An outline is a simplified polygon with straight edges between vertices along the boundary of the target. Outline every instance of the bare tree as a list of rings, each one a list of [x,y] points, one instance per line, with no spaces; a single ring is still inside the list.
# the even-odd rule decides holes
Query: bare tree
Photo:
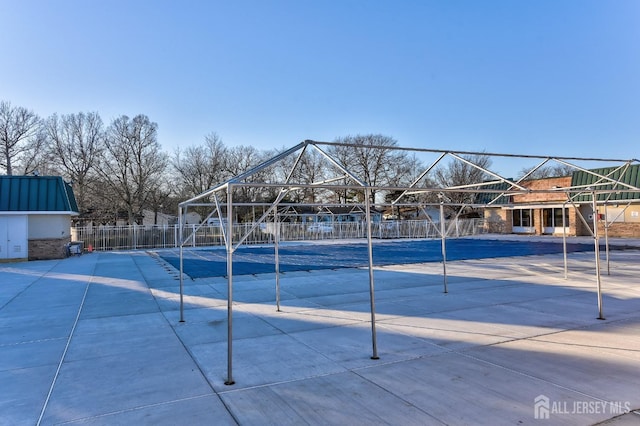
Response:
[[[291,156],[287,157],[278,163],[278,168],[275,174],[277,181],[284,182],[289,174],[291,174],[290,183],[296,182],[308,184],[321,181],[327,178],[328,165],[324,159],[323,155],[314,149],[306,149],[299,161],[295,169],[293,169],[294,163],[298,156]],[[327,192],[326,189],[304,187],[298,190],[292,191],[287,195],[286,200],[297,203],[308,202],[313,203],[324,200]],[[270,158],[278,153],[277,152],[267,153]]]
[[[205,144],[200,146],[191,146],[182,151],[178,148],[175,152],[172,160],[172,164],[178,182],[178,186],[186,189],[182,195],[187,197],[194,196],[203,192],[228,178],[228,173],[226,169],[226,164],[227,150],[221,138],[215,133],[211,133],[205,137]]]
[[[416,181],[423,171],[425,167],[421,160],[414,155],[407,155],[404,160],[397,163],[391,172],[389,186],[407,187]],[[387,193],[384,198],[386,203],[392,203],[399,198],[399,204],[408,203],[429,202],[431,199],[430,194],[421,194],[409,193],[400,190]],[[429,178],[423,178],[418,185],[422,186],[434,186]],[[394,206],[392,209],[393,216],[400,218],[400,210]]]
[[[228,149],[226,161],[226,169],[230,177],[237,176],[250,170],[261,163],[266,160],[267,152],[259,150],[252,146],[239,145]],[[234,200],[240,202],[263,202],[273,198],[273,190],[242,186],[234,196]],[[246,179],[248,182],[267,182],[271,180],[274,175],[274,167],[258,171],[254,174]],[[238,218],[245,220],[251,220],[254,215],[253,209],[246,208],[244,209],[238,209]]]
[[[236,176],[248,171],[262,162],[266,154],[260,151],[253,146],[240,145],[229,148],[226,159],[226,169],[229,176]],[[260,172],[254,175],[253,181],[264,181],[263,176]]]
[[[105,148],[105,137],[103,123],[98,113],[82,113],[58,116],[55,114],[46,120],[44,127],[49,144],[49,150],[52,160],[60,169],[64,177],[72,182],[76,198],[80,212],[86,211],[89,206],[89,197],[91,190],[91,185],[95,182],[96,176],[95,167]]]
[[[177,210],[177,206],[174,202],[174,197],[173,199],[174,192],[165,175],[160,178],[160,183],[149,190],[146,206],[154,213],[153,222],[154,226],[158,224],[158,214],[160,213],[171,212],[173,215]]]
[[[349,146],[332,146],[330,150],[335,159],[342,162],[345,167],[365,182],[372,186],[388,186],[394,177],[394,173],[400,165],[406,161],[406,153],[394,150],[398,145],[396,140],[388,136],[376,134],[343,137],[335,140],[339,143],[349,144]],[[375,202],[377,191],[373,190],[371,194],[371,201]],[[362,200],[362,194],[358,197]]]
[[[574,168],[568,165],[562,164],[553,165],[545,166],[539,168],[534,171],[530,169],[525,168],[520,171],[520,176],[527,176],[527,180],[532,179],[539,179],[553,177],[559,177],[568,176],[572,175],[575,170]]]
[[[2,153],[0,157],[0,166],[4,168],[7,175],[12,175],[16,165],[21,165],[24,173],[26,174],[36,170],[38,163],[37,157],[41,152],[39,148],[43,145],[43,140],[39,132],[41,121],[39,117],[33,112],[23,107],[12,107],[10,102],[2,101],[0,104],[0,149]]]
[[[346,146],[342,146],[331,146],[328,150],[333,159],[339,163],[344,167],[348,169],[352,161],[352,153],[350,147]],[[334,192],[335,196],[335,200],[329,200],[339,203],[345,203],[349,201],[356,200],[358,195],[358,192],[350,190],[345,188],[346,189],[336,189]],[[352,185],[355,183],[349,178],[345,178],[338,182],[342,185]],[[345,173],[334,166],[331,166],[329,169],[338,176]]]
[[[27,148],[24,152],[19,161],[15,164],[14,171],[22,175],[27,175],[31,174],[38,175],[56,175],[60,174],[47,148],[47,139],[46,134],[40,125],[40,127],[35,135],[30,141]]]
[[[457,159],[452,160],[448,166],[437,167],[434,171],[434,178],[437,184],[443,188],[456,187],[482,183],[490,177],[485,171],[491,166],[491,158],[483,154],[471,154],[460,156],[464,161]],[[472,192],[466,192],[446,191],[445,194],[453,205],[450,208],[456,213],[463,209],[465,204],[473,204],[478,193]]]
[[[105,153],[99,167],[101,177],[110,188],[116,196],[120,206],[127,212],[128,219],[130,224],[136,223],[142,215],[143,209],[150,208],[149,197],[159,186],[168,164],[168,159],[157,141],[157,124],[150,121],[146,115],[138,115],[132,119],[126,116],[122,116],[114,120],[107,129],[107,141]]]

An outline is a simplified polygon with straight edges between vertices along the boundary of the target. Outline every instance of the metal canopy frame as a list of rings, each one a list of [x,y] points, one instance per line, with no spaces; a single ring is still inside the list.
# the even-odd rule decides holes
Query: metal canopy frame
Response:
[[[598,200],[600,194],[612,194],[618,192],[640,192],[640,188],[621,181],[630,166],[640,163],[637,159],[562,157],[429,149],[392,146],[358,145],[334,142],[322,142],[307,140],[283,151],[259,165],[179,204],[180,304],[180,321],[184,323],[183,249],[202,225],[185,235],[184,218],[190,207],[207,207],[211,209],[203,223],[215,216],[220,222],[227,256],[227,322],[228,326],[227,347],[227,385],[234,384],[232,372],[233,314],[233,254],[259,225],[269,219],[274,221],[274,240],[277,310],[280,310],[279,244],[280,240],[279,225],[280,221],[279,208],[295,206],[328,206],[332,203],[288,203],[283,201],[290,192],[302,189],[353,190],[363,192],[363,201],[335,204],[342,206],[353,206],[365,211],[367,241],[372,343],[372,359],[378,359],[375,310],[374,265],[372,251],[371,192],[398,192],[402,193],[391,203],[376,203],[377,206],[409,206],[424,210],[426,206],[439,207],[441,220],[439,231],[443,261],[443,277],[444,293],[448,292],[446,268],[446,243],[447,233],[443,210],[445,206],[460,207],[459,214],[464,206],[477,207],[496,207],[495,202],[502,197],[521,194],[544,193],[561,193],[567,195],[568,201],[563,204],[563,209],[569,204],[575,207],[582,221],[591,229],[577,207],[583,204],[591,204],[594,213],[591,233],[594,240],[599,319],[603,319],[597,216],[597,206],[608,204]],[[408,186],[379,186],[373,185],[333,157],[327,147],[360,148],[412,153],[416,155],[432,155],[437,158]],[[541,189],[527,188],[521,184],[536,171],[552,163],[591,174],[597,178],[593,184],[587,186]],[[447,161],[458,161],[480,171],[484,176],[490,176],[492,180],[447,187],[434,185],[428,178],[437,167],[443,165]],[[309,150],[316,151],[336,175],[318,182],[293,181],[293,177],[305,154]],[[515,181],[470,160],[474,156],[511,159],[521,162],[535,161],[527,174]],[[266,207],[261,217],[242,235],[234,235],[234,208],[241,206],[259,206]],[[256,202],[234,202],[234,192],[242,188],[277,189],[277,195],[272,203]],[[260,181],[256,179],[259,173],[271,167],[282,163],[290,157],[296,157],[282,182]],[[496,196],[489,202],[478,204],[454,203],[447,197],[447,193],[482,193]],[[618,167],[614,170],[620,173],[618,178],[613,177],[614,173],[604,175],[591,171],[584,163],[595,163]],[[412,202],[407,195],[436,194],[439,202]],[[565,278],[567,273],[566,235],[563,234],[565,266]],[[585,194],[591,195],[589,201],[584,201]],[[501,203],[499,207],[514,208]],[[496,184],[502,185],[502,189],[496,189]],[[518,202],[519,207],[527,205]]]

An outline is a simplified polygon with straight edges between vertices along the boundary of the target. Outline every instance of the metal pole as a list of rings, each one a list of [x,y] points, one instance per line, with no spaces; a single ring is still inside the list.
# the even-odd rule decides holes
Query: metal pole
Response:
[[[446,230],[444,214],[444,204],[442,200],[440,203],[440,225],[441,243],[441,247],[443,262],[443,275],[444,293],[448,293],[447,279],[446,262]]]
[[[594,246],[595,254],[596,272],[597,288],[598,306],[598,310],[599,314],[598,319],[604,320],[602,302],[602,292],[601,285],[600,264],[599,242],[598,231],[598,219],[597,206],[596,193],[594,190],[592,193],[593,225],[593,230]]]
[[[182,207],[179,207],[178,218],[179,228],[178,232],[180,245],[179,246],[179,261],[180,275],[179,279],[180,285],[180,322],[184,322],[184,293],[183,274],[184,270],[183,265],[183,235],[182,222],[183,218],[182,211]]]
[[[565,204],[563,204],[562,209],[562,216],[563,238],[563,247],[564,269],[564,278],[568,280],[568,269],[567,248],[566,221],[565,217],[566,213],[566,208]]]
[[[278,216],[277,207],[276,207],[274,215],[274,237],[275,259],[275,264],[276,286],[276,301],[277,311],[280,312],[280,280],[279,257],[279,241],[280,237],[279,226],[279,220]]]
[[[227,237],[225,243],[226,243],[227,257],[227,277],[228,303],[227,307],[228,315],[227,321],[228,323],[227,344],[228,348],[227,355],[227,380],[224,382],[226,386],[235,384],[232,374],[232,303],[233,299],[232,295],[233,281],[233,234],[232,193],[233,187],[229,184],[227,187]]]
[[[376,326],[375,317],[375,307],[374,284],[373,264],[372,243],[371,209],[370,205],[371,203],[370,197],[371,192],[368,186],[365,190],[365,210],[367,234],[369,269],[369,280],[370,300],[371,316],[372,338],[372,354],[371,359],[379,359],[377,348]]]
[[[605,202],[604,209],[604,220],[605,242],[606,257],[607,271],[607,275],[610,275],[610,254],[609,250],[608,229],[608,222],[607,205]]]

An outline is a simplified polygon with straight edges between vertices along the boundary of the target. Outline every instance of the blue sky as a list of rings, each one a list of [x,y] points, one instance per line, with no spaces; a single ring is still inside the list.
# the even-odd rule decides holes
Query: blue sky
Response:
[[[253,145],[261,149],[289,147],[305,139],[330,141],[345,135],[380,133],[396,138],[401,146],[505,153],[618,158],[637,158],[640,135],[640,0],[503,0],[386,0],[278,0],[194,1],[0,0],[0,99],[32,109],[41,116],[97,111],[106,123],[121,115],[145,114],[159,125],[159,143],[170,153],[175,147],[201,144],[208,133],[216,131],[227,145]]]

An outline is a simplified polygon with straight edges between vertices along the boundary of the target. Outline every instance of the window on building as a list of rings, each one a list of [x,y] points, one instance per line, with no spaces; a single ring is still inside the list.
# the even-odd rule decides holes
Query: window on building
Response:
[[[542,216],[543,214],[543,227],[563,227],[563,208],[549,208],[547,209],[543,209]],[[569,214],[568,209],[564,209],[564,222],[565,226],[569,226]]]
[[[532,210],[528,209],[527,210],[523,209],[519,209],[517,210],[513,210],[512,215],[512,222],[514,227],[531,227]]]

